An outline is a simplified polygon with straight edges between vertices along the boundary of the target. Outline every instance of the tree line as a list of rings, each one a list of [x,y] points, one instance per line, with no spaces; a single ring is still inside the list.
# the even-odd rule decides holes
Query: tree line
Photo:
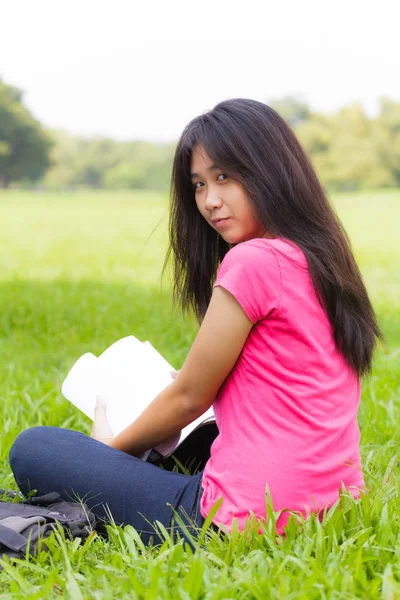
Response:
[[[141,141],[119,141],[105,137],[84,138],[70,135],[66,132],[46,129],[36,120],[24,104],[22,91],[0,80],[0,187],[7,187],[11,185],[30,186],[35,182],[45,189],[73,189],[83,187],[99,189],[143,189],[168,190],[175,144],[157,144]],[[298,97],[288,96],[269,103],[291,126],[309,154],[324,185],[332,191],[339,191],[400,186],[400,103],[386,97],[380,98],[378,115],[374,117],[367,116],[361,104],[356,102],[329,114],[314,111]]]

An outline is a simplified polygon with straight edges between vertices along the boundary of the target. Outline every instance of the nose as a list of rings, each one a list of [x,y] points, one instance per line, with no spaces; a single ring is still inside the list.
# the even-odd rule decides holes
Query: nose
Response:
[[[212,190],[208,191],[207,196],[205,202],[205,206],[206,210],[211,211],[211,212],[215,210],[215,208],[218,208],[222,206],[222,200],[219,194],[219,190]]]

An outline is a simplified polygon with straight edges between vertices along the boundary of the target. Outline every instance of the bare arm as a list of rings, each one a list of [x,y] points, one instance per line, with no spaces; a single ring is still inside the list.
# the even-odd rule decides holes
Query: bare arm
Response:
[[[205,317],[184,364],[173,382],[154,399],[138,418],[109,443],[112,447],[136,456],[177,434],[182,428],[202,414],[211,406],[222,384],[234,366],[244,345],[252,326],[251,322],[236,299],[222,287],[216,287],[214,291]]]

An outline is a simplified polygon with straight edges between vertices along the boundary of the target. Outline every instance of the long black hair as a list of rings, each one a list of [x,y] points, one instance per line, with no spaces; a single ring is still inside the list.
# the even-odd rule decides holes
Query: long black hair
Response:
[[[315,291],[330,320],[336,345],[342,353],[347,363],[360,375],[370,372],[376,339],[381,337],[379,326],[358,267],[355,261],[347,234],[329,202],[308,157],[289,125],[270,107],[258,101],[238,98],[220,102],[211,110],[193,119],[184,130],[176,149],[173,165],[171,188],[171,205],[169,221],[169,245],[163,268],[163,273],[172,253],[173,259],[173,297],[185,313],[192,308],[200,324],[203,319],[210,300],[218,266],[231,246],[208,224],[197,208],[190,172],[192,152],[197,145],[201,146],[212,160],[228,175],[241,183],[249,196],[257,222],[275,237],[283,238],[296,244],[305,254]]]

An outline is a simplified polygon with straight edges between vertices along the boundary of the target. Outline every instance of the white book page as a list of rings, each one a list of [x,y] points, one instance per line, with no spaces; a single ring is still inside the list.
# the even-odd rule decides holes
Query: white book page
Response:
[[[66,398],[92,420],[94,419],[94,412],[96,401],[96,385],[98,369],[98,359],[93,353],[86,353],[79,358],[72,367],[62,385],[61,391],[64,397]]]
[[[154,348],[144,344],[131,335],[113,344],[98,358],[99,374],[98,394],[103,396],[106,403],[107,417],[114,435],[117,435],[136,419],[158,394],[173,381],[170,372],[173,368]]]
[[[93,421],[97,394],[105,399],[107,416],[113,434],[117,435],[136,419],[152,400],[173,381],[170,372],[173,368],[147,341],[145,345],[132,335],[117,341],[104,351],[98,358],[90,353],[86,353],[77,360],[68,374],[62,385],[62,394]]]

